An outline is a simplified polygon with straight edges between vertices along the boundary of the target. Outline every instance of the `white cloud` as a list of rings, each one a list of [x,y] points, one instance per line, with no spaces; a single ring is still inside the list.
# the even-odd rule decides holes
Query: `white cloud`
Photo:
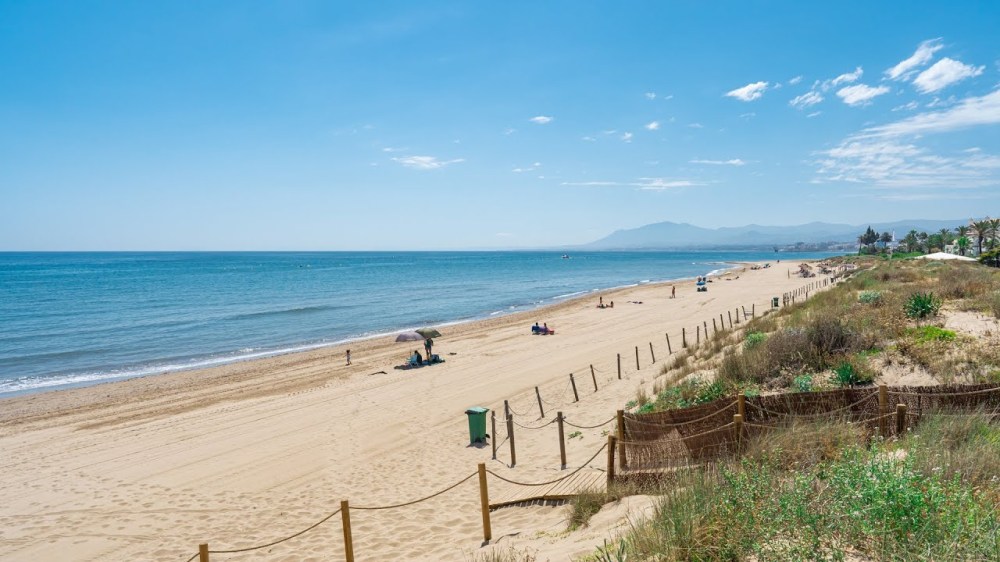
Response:
[[[915,101],[910,101],[908,103],[894,107],[891,111],[895,112],[898,111],[909,111],[917,109],[920,105]]]
[[[541,115],[530,118],[529,121],[540,125],[548,124],[554,120],[554,118],[550,116]]]
[[[421,170],[431,170],[443,168],[449,165],[463,162],[465,159],[455,159],[442,161],[435,157],[431,156],[408,156],[404,157],[392,158],[392,160],[406,167]]]
[[[693,164],[720,165],[740,166],[744,166],[746,162],[740,159],[736,158],[737,159],[723,160],[700,160],[702,159],[690,160],[689,162]]]
[[[664,96],[662,99],[666,101],[666,100],[670,100],[674,98],[674,95],[671,94],[671,95]]]
[[[883,86],[872,87],[864,84],[856,84],[858,85],[847,86],[837,91],[836,95],[840,97],[845,103],[851,106],[866,105],[874,98],[889,92],[890,88]]]
[[[885,71],[885,75],[890,79],[896,80],[907,79],[914,73],[916,69],[923,66],[930,61],[935,53],[943,47],[939,38],[924,41],[920,44],[914,54],[899,63],[893,67]]]
[[[621,137],[621,140],[627,143],[631,142],[633,137],[633,133],[629,132],[625,132]]]
[[[639,178],[639,182],[631,185],[636,185],[642,190],[660,191],[670,189],[697,186],[703,184],[688,180],[669,180],[662,178]]]
[[[518,173],[531,172],[536,170],[541,167],[541,162],[534,162],[531,166],[525,167],[519,167],[512,169],[512,173]]]
[[[644,94],[647,99],[651,100],[655,100],[656,98],[656,93],[652,92],[647,92]]]
[[[389,153],[402,152],[408,150],[407,148],[406,148],[405,148],[384,147],[383,149],[382,147],[382,152]]]
[[[701,124],[697,122],[693,122],[688,125],[689,128],[693,128],[698,129],[704,128],[705,127]]]
[[[829,87],[835,87],[841,84],[847,84],[855,82],[863,76],[863,69],[859,65],[854,72],[842,74],[833,79],[829,83]]]
[[[980,97],[971,97],[964,99],[954,107],[941,111],[918,114],[890,124],[865,129],[859,136],[864,137],[878,137],[920,135],[953,131],[976,126],[1000,124],[1000,89]]]
[[[645,125],[646,130],[655,131],[660,129],[660,123],[657,121],[653,121]]]
[[[922,93],[933,93],[967,78],[978,76],[983,73],[985,66],[975,67],[946,57],[941,59],[929,68],[920,73],[912,82]]]
[[[812,90],[804,94],[798,96],[789,101],[789,105],[801,110],[819,103],[823,101],[823,96],[818,92]]]
[[[958,102],[957,98],[953,95],[951,95],[947,98],[943,99],[935,96],[930,102],[925,105],[925,107],[929,108],[946,107],[954,105]]]
[[[595,142],[597,139],[591,136],[585,136],[581,138],[581,140],[589,142]]]
[[[744,113],[740,115],[741,118],[748,119],[754,118],[757,114],[754,112],[747,112],[749,113]]]
[[[628,185],[620,182],[608,181],[587,181],[585,182],[563,182],[560,184],[564,186],[583,187],[608,187]]]
[[[516,132],[516,129],[512,128],[506,128],[504,131],[504,135],[508,135],[508,136]]]
[[[730,91],[725,94],[725,96],[732,97],[747,102],[755,100],[761,97],[768,87],[768,82],[764,81],[759,81]]]
[[[813,118],[818,116],[822,114],[822,111],[816,111],[807,115],[807,118]]]
[[[801,82],[803,78],[801,75],[789,79],[787,84],[791,85],[795,85]]]

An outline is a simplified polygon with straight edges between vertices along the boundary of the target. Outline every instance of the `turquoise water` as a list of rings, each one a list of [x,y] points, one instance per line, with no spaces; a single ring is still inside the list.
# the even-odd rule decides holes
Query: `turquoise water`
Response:
[[[703,275],[734,261],[819,258],[828,255],[761,252],[610,252],[576,253],[564,260],[558,252],[430,252],[408,253],[359,252],[297,253],[0,253],[0,397],[205,366],[328,345],[416,327],[450,323],[524,310],[600,289]]]

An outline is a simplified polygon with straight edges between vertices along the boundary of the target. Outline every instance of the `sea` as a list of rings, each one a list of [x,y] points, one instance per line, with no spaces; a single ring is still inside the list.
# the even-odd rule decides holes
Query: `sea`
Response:
[[[691,277],[721,271],[740,261],[818,259],[831,253],[701,251],[697,252],[601,252],[491,251],[487,252],[296,252],[0,253],[0,398],[204,367],[339,344],[427,326],[444,326],[527,310],[601,290]]]

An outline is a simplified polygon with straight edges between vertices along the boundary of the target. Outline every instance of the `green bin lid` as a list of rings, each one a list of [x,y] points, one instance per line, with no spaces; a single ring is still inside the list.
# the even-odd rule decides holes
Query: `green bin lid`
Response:
[[[477,407],[472,407],[466,410],[465,414],[484,414],[490,411],[488,408],[476,406]]]

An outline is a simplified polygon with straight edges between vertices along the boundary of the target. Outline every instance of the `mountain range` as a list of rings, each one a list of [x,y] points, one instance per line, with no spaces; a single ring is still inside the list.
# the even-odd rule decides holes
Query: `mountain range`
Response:
[[[705,228],[685,223],[663,222],[651,224],[632,229],[618,230],[605,237],[579,247],[586,250],[709,248],[759,247],[793,245],[799,243],[810,244],[833,243],[856,243],[858,236],[864,233],[869,226],[878,232],[894,232],[898,241],[911,230],[933,233],[945,228],[954,231],[954,227],[965,224],[967,220],[931,220],[915,219],[891,222],[854,225],[817,222],[792,226],[765,226],[753,224],[739,227]]]

